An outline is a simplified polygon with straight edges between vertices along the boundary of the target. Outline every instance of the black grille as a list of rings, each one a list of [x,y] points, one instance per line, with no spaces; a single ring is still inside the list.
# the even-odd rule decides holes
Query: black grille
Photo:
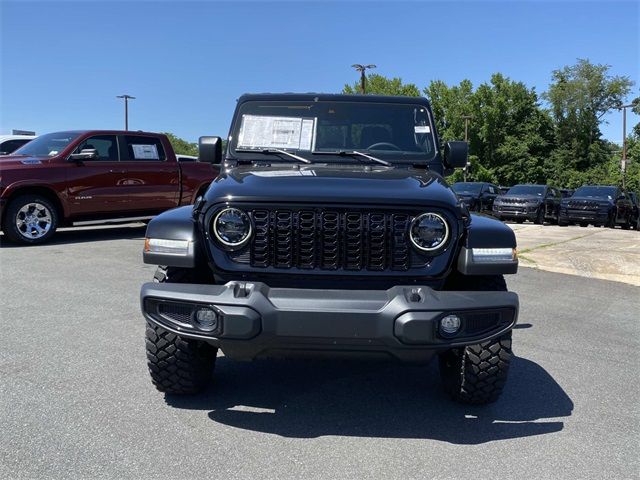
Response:
[[[568,208],[575,209],[583,209],[594,210],[598,209],[600,205],[598,202],[588,201],[569,201],[568,204]]]
[[[525,204],[526,202],[526,200],[521,199],[507,198],[503,198],[499,200],[503,203],[512,204]]]
[[[500,312],[491,312],[493,313],[471,314],[467,314],[464,316],[465,322],[465,333],[469,335],[482,333],[483,332],[496,327],[501,324],[502,317]]]
[[[414,266],[407,233],[412,216],[407,213],[394,213],[345,210],[291,209],[254,209],[249,212],[252,217],[255,231],[249,247],[249,263],[252,267],[265,268],[269,267],[286,268],[360,271],[360,270],[383,271],[388,270],[405,271]],[[231,258],[242,264],[243,253],[239,252]],[[418,265],[424,265],[428,263],[424,258]]]
[[[158,313],[163,316],[175,322],[189,325],[191,322],[191,317],[193,310],[193,306],[185,304],[171,303],[160,303],[158,306]]]

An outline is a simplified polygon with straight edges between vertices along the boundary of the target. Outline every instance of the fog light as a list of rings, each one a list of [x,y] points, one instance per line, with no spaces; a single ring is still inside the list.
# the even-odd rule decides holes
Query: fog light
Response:
[[[206,308],[198,308],[195,312],[195,320],[196,326],[202,330],[209,331],[215,330],[218,326],[218,314],[213,309],[204,307]]]
[[[449,336],[453,335],[459,331],[461,324],[461,319],[456,315],[447,315],[440,320],[440,332],[445,336]]]

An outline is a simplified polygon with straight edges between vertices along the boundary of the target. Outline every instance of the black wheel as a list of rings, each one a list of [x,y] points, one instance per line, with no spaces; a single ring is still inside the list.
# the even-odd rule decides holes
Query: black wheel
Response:
[[[567,222],[562,221],[558,219],[558,223],[557,221],[558,226],[565,227],[569,225]]]
[[[631,227],[631,220],[628,216],[624,224],[622,224],[621,228],[625,230],[629,230]]]
[[[584,227],[583,228],[588,226],[588,223],[580,222],[579,225],[580,227]]]
[[[516,218],[516,222],[519,224],[523,224],[524,223],[524,219],[519,218],[517,220]]]
[[[205,342],[185,338],[164,329],[148,322],[146,330],[146,350],[147,362],[152,382],[159,391],[172,394],[195,394],[205,389],[210,384],[218,350]],[[193,275],[189,270],[160,267],[153,278],[156,282],[184,283],[192,281]]]
[[[615,229],[614,228],[616,227],[616,220],[615,222],[616,215],[615,211],[611,213],[610,213],[607,221],[605,225],[606,227]]]
[[[439,369],[445,391],[456,401],[468,404],[486,404],[496,401],[501,394],[506,382],[512,353],[511,346],[511,331],[496,338],[482,343],[459,348],[453,348],[439,355]],[[503,276],[466,276],[458,274],[448,281],[447,290],[486,291],[506,291],[507,287]]]
[[[542,206],[538,211],[535,218],[534,223],[540,225],[544,224],[544,209]]]
[[[29,245],[40,244],[47,241],[52,237],[56,230],[58,225],[58,213],[56,208],[52,202],[47,198],[41,195],[28,194],[19,196],[12,200],[7,207],[3,220],[2,229],[8,239],[14,242]]]

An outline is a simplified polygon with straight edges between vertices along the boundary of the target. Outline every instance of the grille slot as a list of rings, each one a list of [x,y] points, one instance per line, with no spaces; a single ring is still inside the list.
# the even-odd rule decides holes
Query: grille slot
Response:
[[[409,246],[408,231],[412,216],[407,213],[392,213],[355,210],[258,208],[248,211],[253,219],[254,233],[246,254],[238,252],[229,257],[239,263],[245,263],[241,258],[248,259],[249,266],[257,268],[344,270],[353,271],[367,270],[372,271],[405,271],[413,267],[427,265],[429,260],[412,251]]]
[[[172,303],[166,302],[168,303],[159,303],[158,308],[158,313],[162,316],[167,318],[175,322],[190,325],[191,321],[191,317],[193,310],[193,306],[184,304]]]

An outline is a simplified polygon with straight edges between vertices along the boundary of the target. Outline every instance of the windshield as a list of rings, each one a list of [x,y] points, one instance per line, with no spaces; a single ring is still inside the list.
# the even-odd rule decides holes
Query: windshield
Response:
[[[391,162],[425,162],[431,160],[436,154],[432,125],[427,109],[420,104],[326,101],[311,102],[277,101],[249,101],[241,105],[232,133],[231,151],[235,154],[246,155],[246,150],[258,152],[269,149],[284,149],[305,157],[315,154],[326,154],[322,161],[355,161],[357,156],[337,156],[341,152],[363,152]]]
[[[516,185],[508,190],[507,195],[532,195],[543,196],[545,188],[545,185]]]
[[[576,197],[593,197],[606,198],[610,200],[614,198],[616,194],[616,187],[608,186],[585,186],[577,189],[573,196]]]
[[[453,191],[457,193],[465,193],[476,194],[480,193],[481,187],[482,189],[482,184],[478,183],[474,183],[456,182],[452,187]]]
[[[53,133],[41,135],[15,151],[13,154],[16,155],[34,156],[41,157],[54,156],[60,153],[72,142],[81,135],[81,133],[71,132],[59,132],[57,133]]]

